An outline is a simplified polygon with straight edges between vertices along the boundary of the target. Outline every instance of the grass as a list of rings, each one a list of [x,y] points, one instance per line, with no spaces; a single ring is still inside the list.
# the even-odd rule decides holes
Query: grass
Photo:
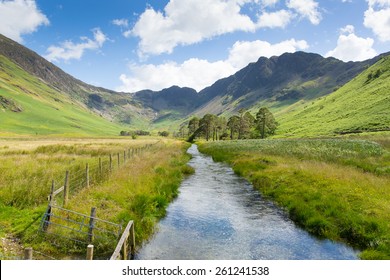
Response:
[[[336,91],[324,97],[319,98],[315,100],[303,100],[298,105],[296,104],[275,114],[280,126],[277,132],[278,136],[301,137],[309,137],[330,136],[347,133],[358,133],[368,131],[377,131],[390,129],[390,117],[389,113],[390,101],[389,91],[390,87],[390,57],[384,57],[379,61]]]
[[[5,164],[2,168],[0,176],[0,236],[5,237],[10,235],[19,238],[23,246],[30,246],[50,256],[57,258],[84,258],[85,248],[66,239],[38,234],[37,231],[42,217],[47,207],[47,197],[50,192],[51,179],[59,178],[58,188],[63,180],[65,170],[70,168],[74,175],[79,170],[84,173],[86,161],[92,166],[98,157],[106,156],[111,153],[123,153],[124,149],[141,147],[151,143],[155,145],[139,154],[133,155],[131,159],[121,163],[121,167],[114,170],[108,177],[91,179],[91,188],[76,188],[77,181],[71,182],[71,189],[70,200],[66,208],[88,215],[92,207],[97,207],[97,218],[125,225],[130,220],[135,220],[136,238],[138,246],[152,234],[156,223],[165,213],[165,208],[178,193],[178,187],[184,175],[192,172],[191,168],[185,166],[190,157],[184,152],[189,145],[174,140],[141,138],[136,140],[122,139],[77,139],[21,140],[0,140],[0,155]],[[115,240],[109,244],[96,244],[96,256],[100,258],[107,258],[112,251],[115,244]],[[4,254],[7,248],[2,248],[0,243],[0,254]]]
[[[87,136],[118,135],[121,130],[127,130],[121,125],[119,125],[93,113],[77,100],[73,99],[68,95],[48,86],[37,78],[32,76],[4,57],[0,55],[0,136],[19,135],[60,135]]]
[[[204,143],[200,144],[200,150],[212,156],[216,160],[229,162],[236,173],[247,178],[263,194],[286,210],[294,221],[311,233],[317,236],[345,242],[361,250],[360,257],[364,259],[390,259],[390,193],[389,150],[375,142],[365,140],[331,139],[301,140],[297,139],[291,140],[263,140]]]

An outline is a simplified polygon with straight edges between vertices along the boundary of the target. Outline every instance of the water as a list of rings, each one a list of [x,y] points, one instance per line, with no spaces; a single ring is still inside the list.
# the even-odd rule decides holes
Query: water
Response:
[[[197,172],[182,182],[179,197],[167,208],[167,216],[160,221],[158,231],[146,245],[136,254],[136,259],[163,259],[174,260],[197,259],[241,259],[245,260],[256,259],[281,260],[328,259],[357,259],[357,252],[345,245],[327,240],[319,240],[298,227],[279,209],[270,202],[263,199],[250,183],[234,174],[233,170],[225,164],[213,162],[210,157],[200,154],[196,145],[192,145],[188,151],[193,157],[189,163]]]

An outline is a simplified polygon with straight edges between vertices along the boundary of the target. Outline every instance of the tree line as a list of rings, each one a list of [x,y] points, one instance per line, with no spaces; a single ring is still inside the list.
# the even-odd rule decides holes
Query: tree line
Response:
[[[265,138],[274,134],[278,125],[272,113],[265,107],[261,107],[254,117],[248,110],[240,109],[237,115],[230,116],[228,119],[223,116],[219,116],[212,114],[205,114],[202,118],[194,117],[189,120],[188,124],[183,125],[179,131],[183,138],[187,134],[190,142],[196,138],[202,137],[209,141],[209,140],[244,139]]]

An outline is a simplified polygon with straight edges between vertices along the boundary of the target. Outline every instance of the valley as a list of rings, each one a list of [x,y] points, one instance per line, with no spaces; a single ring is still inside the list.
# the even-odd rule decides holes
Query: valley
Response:
[[[220,80],[198,92],[190,88],[174,86],[158,91],[119,92],[89,85],[72,77],[34,52],[5,37],[0,34],[0,236],[4,241],[0,248],[1,258],[19,257],[9,252],[7,240],[16,240],[16,247],[31,247],[47,256],[59,259],[84,259],[85,246],[54,237],[63,233],[54,231],[51,237],[39,233],[52,185],[63,186],[66,171],[77,175],[71,182],[72,189],[67,210],[88,215],[92,207],[97,207],[98,217],[116,224],[126,224],[130,219],[135,221],[137,249],[153,236],[159,222],[165,216],[168,205],[178,197],[183,179],[197,171],[187,164],[191,157],[186,151],[191,144],[184,142],[192,135],[201,152],[211,155],[214,160],[228,163],[238,175],[252,183],[256,193],[275,203],[277,208],[304,230],[315,236],[347,244],[362,252],[357,256],[363,259],[390,259],[389,215],[390,159],[390,59],[389,52],[361,62],[344,62],[337,59],[304,52],[287,53],[269,58],[262,57],[230,76]],[[273,133],[263,135],[252,127],[243,133],[228,125],[229,118],[247,115],[249,119],[254,119],[260,108],[268,108],[275,118]],[[202,124],[195,129],[191,128],[190,121],[207,117],[215,123],[202,133]],[[106,259],[113,247],[104,242],[96,246],[96,258]],[[135,131],[146,132],[152,136],[135,135]],[[91,179],[85,179],[86,168]]]

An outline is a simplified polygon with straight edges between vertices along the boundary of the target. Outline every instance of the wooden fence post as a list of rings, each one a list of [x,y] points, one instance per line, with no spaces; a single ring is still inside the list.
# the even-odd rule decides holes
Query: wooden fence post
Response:
[[[130,237],[129,235],[130,241],[130,248],[131,258],[134,258],[135,254],[135,230],[134,228],[135,226],[133,222],[131,229],[130,230]]]
[[[124,158],[123,156],[124,160],[124,163],[126,163],[126,150],[124,150]]]
[[[55,183],[54,179],[53,181],[52,179],[51,189],[49,204],[51,205],[54,199]]]
[[[120,167],[120,153],[117,154],[118,168]]]
[[[110,167],[109,165],[110,171],[111,173],[112,169],[112,154],[110,154],[109,157],[109,161]]]
[[[25,248],[24,253],[24,260],[32,260],[33,258],[33,249],[31,248]]]
[[[54,194],[55,184],[54,180],[52,180],[51,191],[49,198],[49,204],[47,209],[45,213],[45,218],[42,229],[43,229],[44,232],[46,232],[50,223],[51,214],[52,206],[54,198]]]
[[[99,168],[100,176],[102,177],[103,176],[103,172],[102,163],[101,157],[99,157]]]
[[[69,171],[67,170],[65,175],[64,190],[64,197],[63,206],[67,206],[66,205],[68,201],[69,191]]]
[[[127,237],[124,241],[122,248],[122,260],[128,260],[128,241]]]
[[[89,242],[93,242],[94,238],[93,233],[94,226],[96,214],[96,209],[97,208],[93,207],[92,206],[91,211],[89,225],[89,229],[88,234],[89,238]]]
[[[87,255],[86,259],[89,260],[93,260],[93,253],[94,245],[91,244],[87,246]]]

